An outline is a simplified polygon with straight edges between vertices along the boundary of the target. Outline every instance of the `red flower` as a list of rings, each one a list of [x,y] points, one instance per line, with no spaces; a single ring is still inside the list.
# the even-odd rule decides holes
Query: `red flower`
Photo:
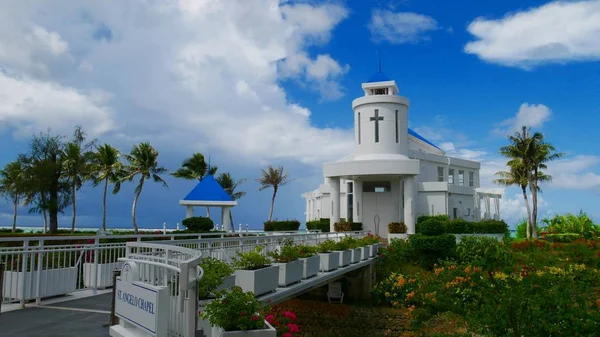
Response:
[[[245,312],[243,310],[241,313],[240,311],[240,316],[243,317],[245,316]]]
[[[292,312],[288,310],[284,314],[285,317],[292,320],[296,320],[297,318],[297,316]]]
[[[289,332],[287,332],[283,334],[282,337],[293,337],[293,334]]]
[[[273,325],[275,320],[275,316],[272,314],[268,314],[265,318],[265,319],[269,324]]]
[[[287,325],[290,333],[299,333],[300,331],[299,326],[293,323],[288,323]]]
[[[254,321],[257,321],[258,320],[258,316],[256,315],[254,315],[250,318]]]

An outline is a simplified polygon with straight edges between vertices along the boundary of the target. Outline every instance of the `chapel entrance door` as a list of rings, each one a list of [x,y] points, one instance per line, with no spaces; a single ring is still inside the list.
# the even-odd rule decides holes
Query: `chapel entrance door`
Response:
[[[379,235],[383,237],[387,237],[388,228],[388,224],[394,220],[394,211],[391,192],[388,191],[384,192],[363,192],[363,216],[362,220],[364,231],[370,231],[375,234]]]

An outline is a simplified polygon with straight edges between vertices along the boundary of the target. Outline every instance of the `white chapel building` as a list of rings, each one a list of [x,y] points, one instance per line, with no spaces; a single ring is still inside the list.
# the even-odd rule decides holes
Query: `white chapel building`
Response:
[[[334,223],[339,222],[341,218],[351,222],[361,222],[366,230],[387,238],[389,222],[405,222],[409,234],[415,233],[415,219],[421,215],[447,214],[452,219],[460,218],[470,221],[478,221],[482,219],[500,219],[499,200],[502,196],[490,190],[481,189],[479,177],[480,163],[473,161],[447,156],[445,152],[412,130],[408,128],[408,116],[409,102],[407,98],[398,95],[398,88],[395,81],[390,79],[380,71],[367,82],[361,85],[365,95],[353,100],[355,144],[353,153],[337,161],[323,164],[324,183],[318,189],[301,195],[306,201],[306,221],[329,217],[332,232]]]

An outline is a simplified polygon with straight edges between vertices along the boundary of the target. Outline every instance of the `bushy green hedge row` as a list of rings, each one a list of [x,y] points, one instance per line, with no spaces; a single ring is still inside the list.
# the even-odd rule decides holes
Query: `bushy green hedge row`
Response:
[[[323,232],[330,232],[330,219],[328,218],[322,218],[318,220],[308,221],[306,224],[307,229],[310,230],[320,230]]]
[[[294,231],[298,230],[300,226],[300,222],[297,220],[275,220],[273,221],[265,221],[264,224],[264,231]]]
[[[209,217],[195,216],[197,217],[192,217],[182,220],[182,225],[187,229],[191,231],[211,231],[214,227],[214,222]]]
[[[334,230],[337,232],[358,231],[362,230],[362,223],[356,222],[348,222],[344,220],[334,224]]]
[[[546,234],[544,238],[548,241],[563,243],[569,243],[574,241],[583,236],[577,233],[566,233],[556,234],[552,233],[550,234]]]
[[[471,234],[475,233],[480,234],[503,234],[508,232],[508,226],[504,221],[492,220],[483,220],[479,222],[469,222],[463,219],[443,220],[445,216],[421,216],[416,226],[416,233],[428,233],[432,232],[439,234],[443,233],[458,234]],[[432,236],[437,234],[428,234]]]
[[[417,221],[416,223],[418,224],[430,219],[433,219],[441,221],[448,221],[449,219],[448,215],[440,214],[438,215],[424,215],[417,217]]]

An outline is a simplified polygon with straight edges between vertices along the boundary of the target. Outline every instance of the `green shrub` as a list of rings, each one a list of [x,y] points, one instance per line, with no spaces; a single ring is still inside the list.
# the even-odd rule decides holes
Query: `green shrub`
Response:
[[[363,227],[362,223],[358,222],[352,222],[351,225],[351,231],[360,231],[364,228]]]
[[[415,259],[415,255],[413,249],[408,240],[400,240],[396,239],[391,241],[386,248],[381,248],[379,252],[379,257],[376,266],[376,279],[383,279],[388,277],[392,273],[404,273],[410,271],[405,269],[410,267]]]
[[[277,250],[268,252],[267,255],[272,258],[275,262],[282,263],[286,263],[294,261],[300,259],[300,253],[298,249],[291,240],[286,240]]]
[[[215,258],[209,257],[205,257],[200,261],[199,265],[203,270],[204,274],[198,284],[198,291],[199,299],[207,299],[212,292],[222,285],[224,277],[232,275],[234,271],[232,267],[225,262]]]
[[[418,217],[417,220],[417,224],[418,224],[427,220],[433,219],[441,221],[448,221],[449,219],[448,215],[443,214],[439,214],[437,215],[423,215]]]
[[[255,270],[267,267],[271,265],[271,260],[262,253],[264,246],[256,246],[255,249],[248,252],[237,252],[238,257],[234,258],[234,262],[233,264],[234,268],[244,270]]]
[[[330,232],[330,222],[329,218],[322,218],[318,220],[308,221],[306,224],[307,229],[310,230],[320,230],[323,232]]]
[[[552,233],[550,234],[546,234],[545,237],[548,241],[554,242],[565,243],[570,243],[580,238],[581,236],[580,234],[576,233],[568,233],[556,234]]]
[[[317,252],[320,253],[328,253],[333,251],[336,250],[336,242],[330,239],[327,240],[322,242],[317,245]]]
[[[452,234],[430,235],[420,234],[416,234],[409,236],[409,242],[417,257],[421,266],[427,269],[431,269],[435,263],[453,255],[456,247],[456,237]],[[435,222],[435,220],[429,220]]]
[[[416,226],[416,232],[428,236],[433,236],[443,234],[445,233],[445,226],[443,221],[436,219],[431,218],[420,223]]]
[[[452,219],[454,220],[449,220],[445,222],[445,232],[448,233],[455,234],[459,234],[470,233],[469,222],[463,219]]]
[[[527,221],[526,219],[522,219],[516,227],[516,238],[523,239],[527,238]]]
[[[0,233],[3,233],[12,234],[12,228],[0,228]],[[24,231],[23,229],[17,228],[15,231],[15,233],[23,233]]]
[[[484,258],[486,253],[490,250],[491,247],[500,248],[504,251],[508,251],[508,246],[505,244],[493,238],[485,237],[463,237],[460,242],[456,247],[456,251],[458,259],[461,264],[471,264]]]
[[[505,221],[499,220],[495,220],[489,219],[487,220],[483,220],[479,222],[473,222],[469,224],[472,233],[491,234],[503,234],[508,232],[508,226]]]
[[[199,216],[197,217],[192,217],[182,220],[182,225],[190,231],[200,232],[211,231],[214,227],[214,223],[211,218]]]
[[[400,222],[392,222],[388,224],[388,229],[389,233],[406,233],[407,229],[406,225],[404,223]]]
[[[541,221],[547,225],[542,229],[552,233],[560,234],[569,233],[577,233],[586,238],[592,238],[597,236],[600,232],[600,227],[594,224],[592,220],[581,210],[580,213],[576,215],[570,213],[562,215],[557,215],[550,219],[544,219]]]
[[[298,230],[300,226],[300,222],[297,220],[275,220],[273,221],[268,221],[264,222],[264,231],[296,231]]]

